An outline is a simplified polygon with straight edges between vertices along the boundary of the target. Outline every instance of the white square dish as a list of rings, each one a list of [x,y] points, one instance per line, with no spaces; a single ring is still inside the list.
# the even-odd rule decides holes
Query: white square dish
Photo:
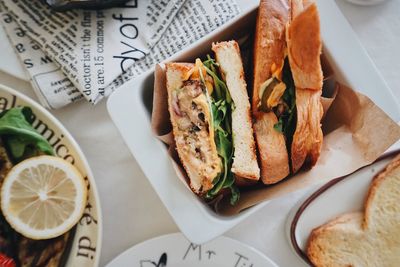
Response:
[[[264,202],[246,210],[235,216],[227,217],[218,215],[198,199],[177,176],[165,147],[153,134],[151,128],[151,117],[154,71],[151,70],[137,78],[126,83],[108,99],[107,105],[110,116],[119,130],[124,140],[167,209],[180,229],[187,237],[191,241],[198,244],[206,242],[222,234],[269,202]],[[354,88],[359,88],[360,92],[368,96],[395,121],[400,121],[400,109],[392,93],[380,75],[356,37],[351,28],[334,2],[319,0],[318,4],[321,20],[322,35],[324,43],[324,52],[335,70],[337,80]],[[210,50],[211,42],[238,38],[243,31],[254,27],[257,5],[253,2],[250,10],[168,59],[167,61],[190,61]]]

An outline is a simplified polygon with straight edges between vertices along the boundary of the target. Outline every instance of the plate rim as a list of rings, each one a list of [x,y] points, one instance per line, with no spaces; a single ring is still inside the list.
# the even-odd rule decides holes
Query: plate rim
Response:
[[[63,134],[75,149],[87,172],[87,176],[90,183],[91,191],[92,189],[94,197],[96,200],[95,204],[97,211],[97,224],[98,228],[97,235],[97,242],[95,258],[93,266],[99,266],[102,248],[103,228],[103,220],[100,199],[96,183],[90,166],[85,155],[76,141],[72,135],[57,118],[46,109],[30,97],[25,95],[17,90],[5,85],[0,83],[0,94],[2,90],[17,97],[17,98],[21,99],[29,105],[43,113],[45,117],[52,121],[56,126]]]
[[[291,219],[289,231],[289,238],[290,244],[292,248],[299,257],[306,263],[312,266],[312,264],[308,258],[305,252],[299,247],[297,240],[296,231],[299,220],[304,212],[314,200],[315,200],[325,192],[329,189],[333,187],[337,184],[345,180],[351,176],[364,169],[370,167],[379,162],[394,157],[400,153],[400,149],[395,149],[395,150],[385,153],[373,162],[369,164],[358,169],[351,173],[334,179],[326,183],[320,187],[304,199],[301,200],[301,204],[296,207],[296,211]],[[380,171],[376,172],[379,173]]]
[[[174,233],[170,233],[158,236],[153,237],[140,242],[126,249],[115,257],[104,266],[107,267],[112,267],[113,262],[124,255],[130,253],[138,247],[142,245],[146,245],[147,243],[151,243],[159,240],[171,238],[182,237],[188,241],[188,242],[192,242],[181,232],[172,232]],[[209,242],[213,242],[214,240],[221,239],[228,242],[235,243],[235,245],[239,245],[246,249],[251,251],[258,255],[261,258],[274,266],[278,267],[277,263],[275,263],[272,259],[262,252],[246,243],[245,243],[233,238],[225,236],[226,235],[222,235]]]

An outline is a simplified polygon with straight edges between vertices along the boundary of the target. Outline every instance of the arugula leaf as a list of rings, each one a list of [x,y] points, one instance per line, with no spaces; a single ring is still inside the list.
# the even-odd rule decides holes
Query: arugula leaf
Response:
[[[231,186],[233,187],[230,187],[231,191],[231,195],[230,204],[233,205],[238,201],[240,197],[240,193],[239,189],[235,186]]]
[[[282,133],[283,133],[283,120],[280,118],[276,124],[274,125],[274,129],[279,132]]]
[[[279,115],[278,122],[274,125],[274,129],[282,133],[286,136],[286,140],[289,145],[289,149],[291,145],[291,140],[295,130],[296,124],[296,104],[295,87],[288,59],[286,57],[284,64],[282,72],[282,79],[286,86],[286,89],[282,97],[282,99],[286,107],[283,113]]]
[[[231,168],[233,160],[233,153],[234,151],[232,133],[232,118],[231,114],[235,107],[225,82],[220,78],[221,76],[218,70],[218,64],[209,55],[206,61],[203,62],[208,75],[212,77],[214,84],[214,89],[212,95],[210,96],[211,104],[211,108],[213,119],[213,126],[217,150],[222,162],[222,170],[213,181],[214,186],[206,193],[206,198],[213,199],[222,189],[230,189],[231,193],[230,203],[233,205],[239,200],[240,194],[238,189],[234,183],[235,179],[233,173],[231,172]]]
[[[278,118],[278,122],[274,125],[274,129],[284,134],[286,142],[286,146],[290,154],[291,152],[291,147],[294,133],[296,128],[297,120],[296,95],[294,82],[290,68],[289,62],[286,57],[284,64],[282,72],[282,79],[286,86],[286,89],[282,97],[284,108],[283,112],[280,112]],[[273,109],[277,115],[277,108]],[[288,163],[291,164],[291,162]]]
[[[42,153],[40,152],[50,155],[55,155],[52,147],[44,137],[37,132],[31,125],[33,116],[32,110],[28,107],[17,107],[7,110],[0,114],[0,135],[13,161],[18,162],[28,157]]]

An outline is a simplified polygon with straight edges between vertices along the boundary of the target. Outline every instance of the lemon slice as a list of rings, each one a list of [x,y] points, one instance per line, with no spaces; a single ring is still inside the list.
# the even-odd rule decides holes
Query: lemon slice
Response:
[[[5,218],[12,227],[18,232],[26,237],[33,239],[47,239],[59,236],[71,229],[78,221],[82,215],[86,204],[87,192],[87,188],[84,179],[77,169],[68,162],[60,158],[52,156],[40,156],[25,160],[13,167],[7,175],[3,183],[1,190],[1,209]]]

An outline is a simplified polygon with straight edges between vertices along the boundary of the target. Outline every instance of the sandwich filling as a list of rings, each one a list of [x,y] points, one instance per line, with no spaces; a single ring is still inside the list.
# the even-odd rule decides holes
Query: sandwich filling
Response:
[[[198,58],[195,65],[185,76],[182,88],[175,90],[173,95],[174,103],[173,109],[176,115],[180,117],[177,124],[180,129],[187,132],[185,139],[187,153],[192,153],[191,157],[184,163],[191,169],[195,169],[205,173],[197,177],[212,177],[211,181],[208,183],[201,179],[193,180],[193,172],[191,176],[191,187],[198,192],[203,194],[206,199],[212,200],[218,195],[226,190],[230,191],[231,197],[230,201],[232,205],[236,203],[239,198],[239,192],[234,183],[235,179],[231,169],[234,151],[232,135],[232,111],[235,106],[225,83],[222,79],[217,64],[214,59],[209,57],[203,62]],[[191,168],[196,166],[204,166],[208,168]],[[216,150],[217,160],[214,156],[213,150]]]
[[[214,140],[214,135],[211,124],[211,115],[207,98],[203,84],[200,80],[194,79],[183,81],[183,86],[173,92],[173,103],[172,108],[176,118],[177,129],[180,133],[176,138],[176,143],[181,148],[180,152],[185,160],[185,166],[191,179],[190,187],[197,193],[201,193],[212,188],[212,178],[216,176],[221,170],[221,162],[218,156]]]
[[[278,119],[278,121],[274,126],[275,130],[284,134],[288,148],[290,149],[293,135],[296,128],[296,102],[295,87],[288,58],[286,56],[282,63],[278,67],[274,63],[271,68],[272,77],[261,85],[259,92],[260,102],[258,106],[259,110],[266,112],[274,112]]]

